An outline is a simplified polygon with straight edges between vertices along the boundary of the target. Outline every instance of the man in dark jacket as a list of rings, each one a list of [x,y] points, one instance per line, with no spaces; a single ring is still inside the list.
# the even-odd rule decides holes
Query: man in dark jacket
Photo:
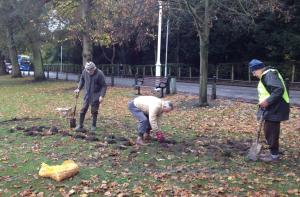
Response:
[[[289,119],[289,114],[290,110],[289,105],[289,98],[287,90],[283,79],[280,73],[275,69],[269,67],[265,67],[264,63],[256,59],[252,59],[249,64],[249,67],[253,75],[260,80],[257,87],[259,100],[259,105],[258,118],[262,117],[264,120],[264,131],[266,140],[270,150],[270,154],[261,155],[260,158],[261,160],[266,162],[277,161],[279,160],[279,144],[280,126],[280,122],[284,121]]]
[[[98,112],[100,103],[102,103],[104,97],[106,93],[107,85],[106,87],[105,77],[102,71],[96,68],[95,64],[90,61],[86,63],[85,68],[82,73],[81,76],[78,86],[78,88],[74,91],[77,95],[83,87],[85,91],[83,105],[81,110],[80,111],[80,117],[79,124],[75,129],[75,131],[81,131],[83,130],[83,126],[85,115],[89,107],[91,104],[92,124],[91,131],[96,131],[96,125]]]

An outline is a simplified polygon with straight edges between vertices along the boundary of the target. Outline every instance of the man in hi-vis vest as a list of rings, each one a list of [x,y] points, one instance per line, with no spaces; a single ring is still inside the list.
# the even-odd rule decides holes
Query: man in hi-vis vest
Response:
[[[279,144],[280,126],[280,122],[284,121],[289,119],[289,114],[290,110],[289,105],[289,98],[287,90],[283,79],[280,73],[275,69],[270,68],[265,66],[264,63],[256,59],[254,59],[249,62],[249,66],[250,70],[255,77],[259,78],[259,82],[257,87],[258,93],[259,105],[258,118],[262,117],[264,120],[264,132],[267,144],[269,145],[270,153],[266,154],[261,154],[260,157],[261,160],[266,162],[279,161]]]

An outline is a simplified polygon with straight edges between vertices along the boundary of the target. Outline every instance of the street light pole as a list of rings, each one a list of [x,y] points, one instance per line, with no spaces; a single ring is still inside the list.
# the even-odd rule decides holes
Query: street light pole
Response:
[[[162,18],[162,1],[158,1],[159,5],[159,12],[158,29],[158,38],[157,53],[156,70],[156,76],[161,76],[161,64],[160,60],[161,46],[161,34]]]
[[[63,41],[61,38],[60,45],[60,72],[64,71],[63,70],[62,62],[63,56],[62,58],[63,53],[62,49],[63,51],[62,45]],[[59,23],[60,31],[62,31],[62,25],[61,20]]]
[[[62,54],[63,56],[62,48],[62,44],[61,42],[60,53],[61,51],[60,56],[60,72],[62,72]]]
[[[165,77],[167,77],[168,73],[167,75],[167,70],[168,70],[167,66],[168,60],[167,62],[168,58],[168,45],[169,31],[169,15],[168,13],[167,23],[166,38],[166,44],[165,59],[165,69],[164,74],[165,72]]]

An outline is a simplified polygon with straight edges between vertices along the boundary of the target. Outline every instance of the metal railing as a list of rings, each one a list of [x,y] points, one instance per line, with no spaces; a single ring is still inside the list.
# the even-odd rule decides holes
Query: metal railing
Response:
[[[252,75],[248,67],[247,63],[241,62],[235,62],[231,63],[222,63],[214,65],[209,63],[208,70],[208,77],[209,81],[213,80],[213,76],[216,76],[216,79],[219,83],[220,81],[233,82],[250,82],[258,80],[251,76]],[[139,65],[117,64],[101,64],[96,66],[103,71],[106,76],[131,77],[133,78],[136,74],[143,76],[155,76],[155,65]],[[170,63],[168,66],[168,75],[175,77],[179,81],[195,82],[199,81],[199,68],[195,66],[187,64],[174,64]],[[284,78],[289,78],[290,84],[300,84],[300,62],[277,63],[267,62],[266,61],[265,65],[275,65],[274,68],[278,69],[281,73]],[[67,73],[74,73],[78,74],[82,72],[83,68],[81,65],[71,64],[45,64],[45,73],[56,72],[58,77],[58,73],[62,72]],[[164,71],[164,66],[163,64],[161,70]]]

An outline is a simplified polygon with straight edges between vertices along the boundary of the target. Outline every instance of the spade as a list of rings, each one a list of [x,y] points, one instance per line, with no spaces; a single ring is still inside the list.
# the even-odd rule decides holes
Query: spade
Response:
[[[257,134],[256,139],[253,143],[249,150],[247,157],[249,159],[253,161],[256,161],[258,158],[258,156],[262,148],[262,146],[259,142],[260,134],[264,121],[263,117],[261,117],[258,130],[257,129]]]

